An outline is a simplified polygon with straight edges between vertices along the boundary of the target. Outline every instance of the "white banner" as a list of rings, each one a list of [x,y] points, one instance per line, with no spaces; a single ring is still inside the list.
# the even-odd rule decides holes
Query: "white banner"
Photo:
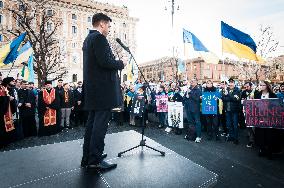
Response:
[[[174,127],[183,128],[183,107],[182,102],[168,102],[168,121],[169,127]]]

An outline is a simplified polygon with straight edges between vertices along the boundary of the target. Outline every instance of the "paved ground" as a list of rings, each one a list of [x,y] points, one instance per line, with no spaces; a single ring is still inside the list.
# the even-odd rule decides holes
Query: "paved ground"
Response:
[[[218,174],[219,178],[216,187],[234,187],[238,188],[245,187],[263,187],[284,188],[284,154],[275,156],[274,160],[269,160],[265,158],[258,157],[256,149],[252,148],[245,148],[247,141],[245,129],[240,131],[240,144],[236,145],[223,141],[208,141],[204,132],[202,142],[199,144],[189,141],[183,139],[183,135],[167,134],[163,130],[156,128],[156,125],[150,124],[146,130],[145,134],[152,139],[170,149],[182,155],[196,163],[201,165],[210,170]],[[47,137],[40,137],[42,138],[35,137],[22,140],[8,146],[5,150],[12,150],[21,148],[30,147],[37,145],[41,145],[78,139],[82,138],[84,134],[84,127],[77,127],[70,130],[65,130],[59,134]],[[113,133],[128,130],[133,130],[140,131],[140,128],[136,127],[131,127],[125,124],[126,125],[120,126],[111,125],[107,133]],[[132,143],[135,145],[139,143]]]

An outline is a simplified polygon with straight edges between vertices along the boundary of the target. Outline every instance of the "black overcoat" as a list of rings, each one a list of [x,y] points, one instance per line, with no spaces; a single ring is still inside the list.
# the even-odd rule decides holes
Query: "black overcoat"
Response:
[[[117,60],[116,61],[106,37],[99,32],[95,30],[90,32],[83,43],[83,101],[84,109],[89,111],[92,110],[98,111],[103,110],[109,110],[118,106],[122,106],[122,96],[119,77],[118,76],[118,70],[122,70],[124,67],[123,61]]]

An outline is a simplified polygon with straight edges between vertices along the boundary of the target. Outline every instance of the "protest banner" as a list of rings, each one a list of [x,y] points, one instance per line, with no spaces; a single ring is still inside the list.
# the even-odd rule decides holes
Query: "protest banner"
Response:
[[[244,110],[245,114],[246,124],[249,127],[272,128],[284,129],[284,105],[283,100],[279,99],[250,99],[244,101]]]
[[[183,107],[182,102],[168,102],[168,121],[169,127],[174,127],[183,128]]]
[[[202,95],[202,114],[206,114],[217,115],[218,109],[217,102],[217,98],[218,98],[220,94],[217,92],[203,92]]]
[[[142,117],[144,110],[145,103],[145,99],[143,95],[135,95],[133,98],[133,100],[131,108],[131,115]]]
[[[156,100],[157,112],[168,112],[168,96],[166,95],[156,95]]]

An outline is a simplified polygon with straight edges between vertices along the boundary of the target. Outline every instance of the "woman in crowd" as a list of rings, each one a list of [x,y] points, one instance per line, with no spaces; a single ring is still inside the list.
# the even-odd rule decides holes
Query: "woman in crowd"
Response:
[[[278,152],[280,148],[280,144],[278,141],[280,140],[279,135],[280,131],[276,129],[270,128],[255,128],[255,135],[256,143],[259,147],[259,156],[267,156],[270,160],[272,157],[272,153],[274,152]],[[259,92],[255,94],[254,98],[257,99],[262,99],[277,98],[276,94],[273,93],[270,83],[266,81],[262,81],[261,83],[260,81],[260,90]]]
[[[168,113],[164,112],[157,112],[159,119],[159,128],[161,128],[165,127],[166,123],[166,114]],[[156,95],[167,95],[166,90],[165,92],[165,87],[162,85],[160,85],[158,94]]]
[[[215,115],[207,114],[205,116],[207,126],[207,130],[209,138],[209,140],[212,140],[214,135],[216,140],[220,140],[219,134],[218,119],[218,114]],[[212,81],[210,80],[209,79],[206,83],[206,86],[203,91],[206,92],[217,92],[217,90],[213,85]],[[217,109],[219,109],[218,100],[217,95],[215,99],[216,101],[217,99]],[[216,111],[219,112],[219,110]]]

